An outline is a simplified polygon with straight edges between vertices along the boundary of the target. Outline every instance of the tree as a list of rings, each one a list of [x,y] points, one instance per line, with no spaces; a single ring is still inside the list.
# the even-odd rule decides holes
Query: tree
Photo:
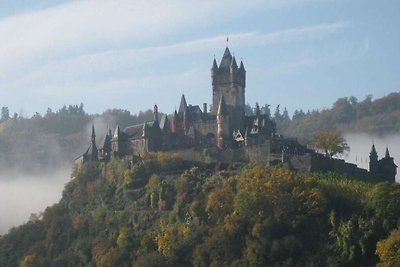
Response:
[[[400,228],[396,228],[398,229],[393,230],[389,236],[385,239],[382,240],[377,243],[376,248],[376,253],[379,257],[381,261],[378,265],[383,267],[388,266],[399,266],[400,262]]]
[[[1,121],[5,121],[9,119],[10,117],[9,115],[9,111],[8,107],[2,107],[1,110]]]
[[[282,115],[280,113],[280,105],[278,104],[276,108],[274,113],[274,117],[276,121],[280,121],[282,119]]]
[[[319,149],[323,150],[326,156],[331,158],[336,155],[339,154],[343,154],[345,151],[349,151],[350,149],[346,141],[342,136],[340,132],[335,129],[334,130],[330,130],[321,132],[316,135],[315,138],[315,146]]]

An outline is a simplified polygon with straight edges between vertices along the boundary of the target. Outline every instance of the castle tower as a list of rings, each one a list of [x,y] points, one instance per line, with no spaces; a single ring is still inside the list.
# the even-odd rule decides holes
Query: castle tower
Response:
[[[369,171],[372,175],[376,175],[378,170],[378,156],[374,145],[373,143],[369,158]]]
[[[379,164],[379,173],[380,177],[384,179],[386,181],[395,182],[395,178],[397,173],[397,166],[394,162],[394,159],[390,155],[388,148],[386,148],[386,150],[385,157],[380,160],[378,164]]]
[[[213,113],[217,115],[220,99],[222,95],[226,103],[227,109],[231,117],[231,128],[244,130],[245,110],[245,87],[246,73],[243,62],[240,63],[240,67],[238,67],[235,57],[231,55],[228,47],[227,46],[218,68],[215,58],[211,70],[213,93]]]
[[[216,118],[217,118],[217,146],[221,149],[225,148],[225,147],[229,141],[230,133],[229,121],[230,122],[228,111],[223,95],[222,97],[221,95],[220,100],[218,107]]]
[[[96,141],[95,139],[96,137],[95,132],[94,125],[92,122],[92,130],[91,141],[91,145],[88,152],[89,152],[88,155],[89,156],[91,161],[97,161],[98,159],[98,150],[96,145]]]

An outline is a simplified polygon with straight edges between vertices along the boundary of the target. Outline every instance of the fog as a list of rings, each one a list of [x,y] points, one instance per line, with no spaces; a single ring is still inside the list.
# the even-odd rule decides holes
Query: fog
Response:
[[[38,213],[44,211],[46,207],[58,202],[61,198],[64,186],[70,179],[71,168],[64,168],[55,171],[49,172],[43,175],[30,175],[14,173],[0,173],[0,235],[5,234],[11,227],[20,225],[28,221],[29,218],[32,213]]]
[[[342,158],[349,162],[356,164],[361,168],[369,170],[369,154],[371,150],[372,144],[375,144],[379,159],[385,156],[386,147],[388,146],[391,157],[393,157],[396,165],[400,167],[400,134],[394,135],[389,135],[381,137],[365,134],[360,134],[351,133],[343,135],[350,147],[350,152],[346,153]],[[398,182],[400,181],[399,169],[395,180]]]

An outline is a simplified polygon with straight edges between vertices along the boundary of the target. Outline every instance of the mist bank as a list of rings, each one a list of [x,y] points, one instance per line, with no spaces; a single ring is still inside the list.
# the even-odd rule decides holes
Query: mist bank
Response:
[[[373,135],[362,133],[345,133],[344,137],[350,147],[350,151],[345,154],[342,158],[349,162],[356,164],[361,168],[369,170],[369,155],[371,151],[372,144],[375,144],[379,159],[385,156],[386,147],[388,146],[391,157],[393,157],[396,165],[400,167],[400,134],[394,134],[382,136]],[[399,169],[395,180],[398,182],[400,181]]]
[[[5,234],[10,228],[26,223],[32,213],[38,214],[46,209],[46,207],[58,202],[61,198],[64,186],[70,179],[71,168],[65,168],[41,174],[40,175],[36,174],[29,175],[16,172],[13,173],[9,171],[5,173],[0,173],[0,235]]]

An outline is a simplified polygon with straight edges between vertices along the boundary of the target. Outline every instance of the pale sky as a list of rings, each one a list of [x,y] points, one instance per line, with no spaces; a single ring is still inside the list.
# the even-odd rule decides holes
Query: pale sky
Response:
[[[211,103],[211,85],[210,70],[214,54],[219,63],[226,46],[226,37],[229,36],[229,48],[238,60],[243,59],[247,72],[246,102],[254,106],[255,102],[271,104],[273,110],[278,103],[292,112],[296,109],[316,109],[329,108],[337,98],[354,95],[361,100],[369,93],[378,98],[394,91],[400,92],[400,0],[249,0],[245,1],[221,0],[190,1],[186,0],[98,0],[94,1],[30,0],[0,0],[0,106],[8,106],[11,113],[16,112],[31,116],[37,111],[43,114],[47,108],[58,109],[63,105],[84,103],[86,111],[90,113],[100,113],[108,108],[123,108],[135,113],[157,104],[162,112],[172,112],[179,103],[180,97],[183,92],[188,102],[194,104]]]

